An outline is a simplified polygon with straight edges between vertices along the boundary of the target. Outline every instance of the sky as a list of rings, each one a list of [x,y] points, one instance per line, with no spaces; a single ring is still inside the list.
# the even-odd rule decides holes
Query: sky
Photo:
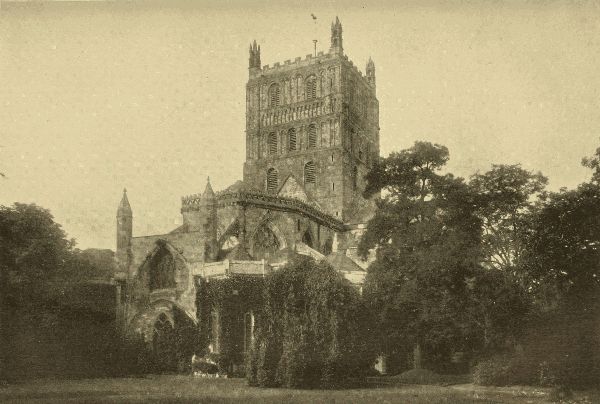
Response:
[[[343,25],[344,51],[363,72],[369,56],[375,61],[380,115],[381,152],[383,156],[423,140],[443,144],[451,150],[447,170],[465,178],[492,165],[521,163],[523,167],[549,176],[549,189],[571,188],[591,177],[588,170],[580,166],[581,158],[592,154],[600,142],[600,2],[516,1],[420,1],[368,2],[331,0],[319,2],[216,1],[162,2],[0,2],[0,173],[0,204],[35,203],[49,210],[80,247],[115,248],[116,210],[125,186],[134,213],[134,236],[166,233],[180,224],[181,196],[203,191],[208,175],[215,190],[222,189],[241,178],[245,151],[245,85],[248,78],[248,44],[255,39],[261,45],[263,66],[312,53],[315,38],[318,50],[328,51],[331,21],[338,15]]]

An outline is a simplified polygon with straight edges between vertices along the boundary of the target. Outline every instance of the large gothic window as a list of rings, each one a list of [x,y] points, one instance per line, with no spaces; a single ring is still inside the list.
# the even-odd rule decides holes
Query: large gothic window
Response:
[[[269,154],[273,155],[277,153],[278,145],[277,139],[277,135],[275,132],[271,132],[268,136],[268,150]]]
[[[311,76],[306,79],[306,99],[309,100],[315,99],[317,95],[317,90],[316,92],[317,85],[317,81],[315,76]]]
[[[304,169],[304,179],[306,184],[312,184],[316,183],[316,179],[315,166],[314,162],[310,161],[305,164]]]
[[[317,134],[316,125],[314,124],[310,124],[308,128],[308,148],[316,148],[317,144]]]
[[[278,173],[276,169],[274,168],[270,168],[267,172],[267,185],[266,183],[267,192],[273,193],[277,191],[278,185]]]
[[[171,288],[175,287],[175,260],[172,254],[163,246],[158,249],[158,250],[152,257],[149,263],[149,284],[150,290]]]
[[[297,139],[296,132],[295,128],[290,128],[288,131],[288,151],[295,151],[297,148]]]
[[[280,88],[278,84],[272,84],[269,89],[269,106],[272,107],[276,107],[280,105],[281,93],[281,92]]]
[[[257,229],[253,236],[252,245],[252,255],[258,259],[267,257],[273,254],[278,251],[282,247],[276,235],[266,223],[262,223]]]

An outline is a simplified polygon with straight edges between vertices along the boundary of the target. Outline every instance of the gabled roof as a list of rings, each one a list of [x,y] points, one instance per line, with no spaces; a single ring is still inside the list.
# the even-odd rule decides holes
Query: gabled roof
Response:
[[[350,272],[356,271],[361,272],[365,272],[355,261],[341,252],[334,252],[326,257],[326,261],[335,269],[339,271]]]

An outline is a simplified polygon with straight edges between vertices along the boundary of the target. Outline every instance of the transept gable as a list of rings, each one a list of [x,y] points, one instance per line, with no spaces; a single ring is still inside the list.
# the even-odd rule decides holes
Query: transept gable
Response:
[[[278,196],[298,199],[306,203],[310,203],[312,202],[308,196],[304,188],[300,183],[294,176],[290,174],[284,182],[279,191]]]

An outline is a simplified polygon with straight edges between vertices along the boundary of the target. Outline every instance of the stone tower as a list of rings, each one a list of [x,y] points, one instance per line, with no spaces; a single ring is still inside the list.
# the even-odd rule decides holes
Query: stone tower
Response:
[[[132,210],[127,197],[127,192],[125,188],[117,212],[117,235],[116,258],[118,263],[122,265],[127,265],[129,253],[131,245],[132,233]]]
[[[200,211],[202,219],[203,230],[205,235],[206,243],[205,261],[214,261],[218,254],[217,227],[218,227],[217,214],[217,203],[216,196],[211,186],[209,177],[205,189],[201,197],[200,206]]]
[[[378,101],[376,97],[374,67],[372,60],[368,63],[366,76],[359,71],[343,52],[342,39],[342,26],[338,18],[331,26],[331,43],[328,53],[319,52],[316,56],[309,54],[304,59],[298,58],[269,66],[260,67],[260,47],[253,43],[250,47],[249,79],[246,88],[246,161],[244,165],[244,183],[275,195],[291,175],[304,187],[306,194],[324,210],[346,222],[358,220],[357,215],[370,202],[363,199],[364,182],[363,177],[379,155],[379,132]]]

